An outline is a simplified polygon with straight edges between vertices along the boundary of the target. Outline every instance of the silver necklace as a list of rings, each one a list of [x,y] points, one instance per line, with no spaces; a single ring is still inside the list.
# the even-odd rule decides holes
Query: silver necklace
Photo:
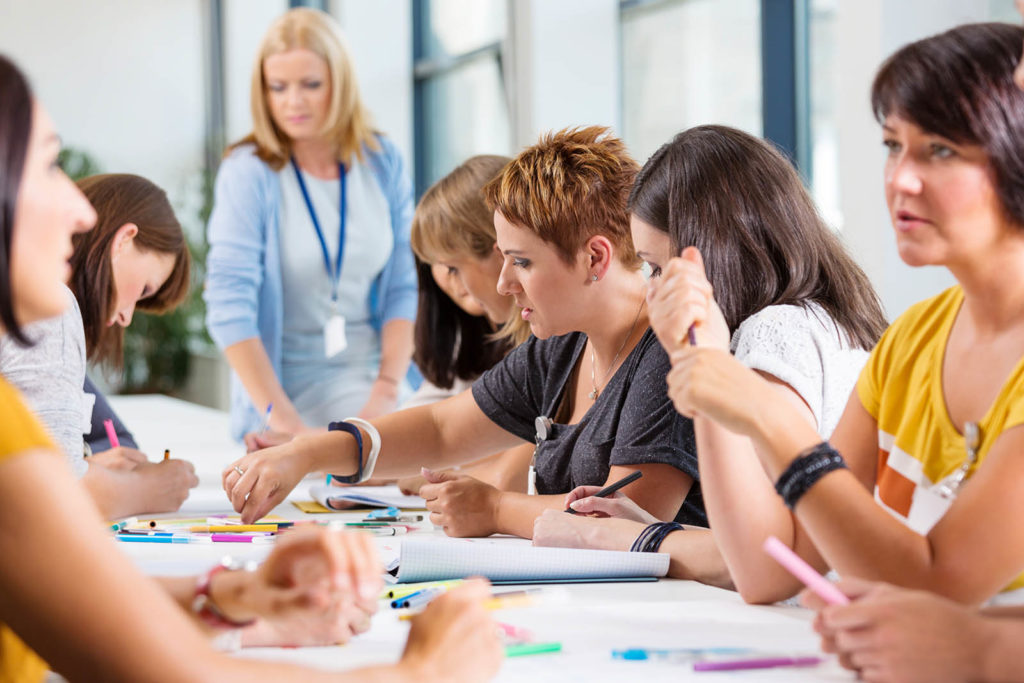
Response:
[[[641,301],[634,320],[630,329],[614,356],[602,380],[601,384],[605,386],[609,378],[616,365],[618,359],[626,344],[631,337],[634,331],[645,302],[646,297],[642,297]],[[592,385],[592,391],[587,395],[590,400],[595,401],[599,394],[598,385],[596,379],[596,357],[593,344],[591,346],[591,351],[592,369],[591,373]]]
[[[955,496],[958,490],[963,484],[968,472],[977,460],[978,452],[981,441],[981,434],[979,425],[974,422],[966,422],[963,431],[966,453],[966,458],[957,470],[943,483],[937,487],[938,494],[944,498],[951,498]]]

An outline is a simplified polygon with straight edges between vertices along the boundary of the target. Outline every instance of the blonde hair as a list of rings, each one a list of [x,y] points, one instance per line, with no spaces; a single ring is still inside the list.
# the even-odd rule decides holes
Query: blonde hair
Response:
[[[484,201],[482,193],[483,186],[498,175],[511,158],[497,155],[479,155],[468,159],[428,189],[417,205],[411,226],[411,245],[414,252],[420,259],[428,263],[435,263],[453,255],[471,255],[479,260],[489,256],[496,242],[493,214]]]
[[[245,138],[229,147],[229,151],[242,144],[251,143],[256,145],[258,157],[277,171],[287,162],[291,154],[291,141],[275,125],[267,104],[263,65],[268,57],[295,49],[306,49],[318,55],[327,63],[331,93],[326,125],[323,135],[335,145],[335,152],[339,161],[348,162],[354,157],[363,161],[363,146],[376,150],[380,149],[369,113],[361,99],[352,63],[340,27],[334,19],[324,12],[309,8],[294,8],[282,15],[270,26],[259,47],[252,71],[250,97],[253,131]]]
[[[441,262],[450,257],[470,256],[478,260],[490,257],[497,240],[493,220],[493,213],[484,200],[482,190],[485,184],[498,177],[510,161],[509,157],[494,155],[478,155],[468,159],[427,190],[416,207],[411,226],[411,246],[416,256],[422,261],[429,264]],[[513,315],[493,337],[510,341],[516,346],[530,336],[529,325],[517,315]]]

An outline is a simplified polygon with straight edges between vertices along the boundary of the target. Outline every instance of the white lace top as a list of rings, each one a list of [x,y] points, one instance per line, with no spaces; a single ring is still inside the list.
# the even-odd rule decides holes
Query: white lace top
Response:
[[[779,305],[767,307],[743,321],[732,336],[731,349],[736,358],[749,367],[771,375],[793,388],[808,405],[815,417],[819,435],[827,439],[835,428],[869,354],[866,350],[851,348],[846,335],[820,306],[811,303],[807,308],[791,305]]]

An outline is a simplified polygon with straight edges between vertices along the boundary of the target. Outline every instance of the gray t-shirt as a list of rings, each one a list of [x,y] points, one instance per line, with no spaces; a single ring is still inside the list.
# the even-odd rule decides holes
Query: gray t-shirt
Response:
[[[688,524],[708,526],[701,496],[693,422],[678,413],[667,395],[666,377],[670,369],[670,360],[649,328],[578,424],[553,424],[549,438],[542,443],[536,457],[537,491],[543,494],[565,493],[580,485],[602,485],[606,480],[611,466],[662,463],[671,465],[693,478],[691,490],[676,516],[676,521]],[[555,417],[573,371],[588,340],[581,332],[542,340],[531,337],[475,382],[471,391],[478,406],[495,424],[529,442],[535,441],[535,418],[543,415]]]

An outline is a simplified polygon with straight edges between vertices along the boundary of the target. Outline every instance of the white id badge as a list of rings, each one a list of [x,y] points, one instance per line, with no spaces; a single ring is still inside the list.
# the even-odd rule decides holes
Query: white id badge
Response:
[[[328,321],[324,330],[325,356],[330,359],[347,348],[347,341],[345,327],[345,319],[339,314],[334,314]]]

